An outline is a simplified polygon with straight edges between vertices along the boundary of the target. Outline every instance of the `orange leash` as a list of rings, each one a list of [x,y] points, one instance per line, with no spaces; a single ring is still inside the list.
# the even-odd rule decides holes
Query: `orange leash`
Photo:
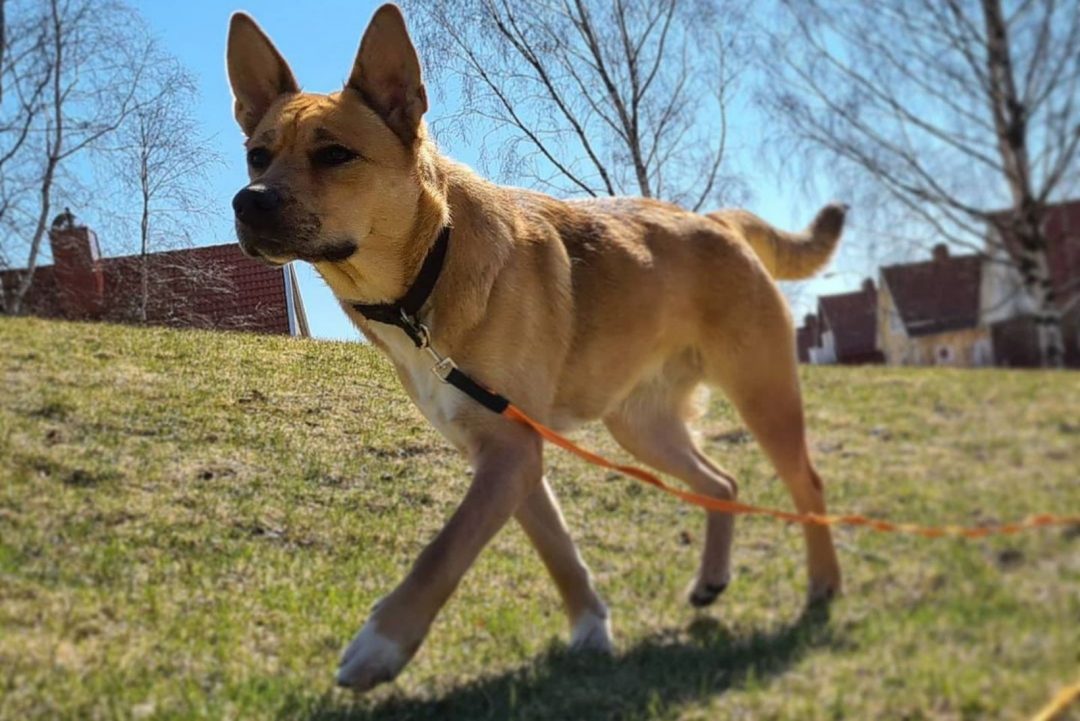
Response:
[[[502,414],[529,427],[549,442],[597,466],[609,469],[640,480],[684,501],[708,510],[733,514],[766,516],[790,522],[826,526],[842,525],[866,527],[879,532],[892,532],[916,535],[928,538],[950,537],[979,538],[995,535],[1008,535],[1031,529],[1055,526],[1080,525],[1080,515],[1061,516],[1050,514],[1040,514],[1015,523],[973,527],[965,527],[953,525],[933,527],[879,520],[856,514],[842,515],[801,514],[756,506],[739,502],[714,498],[675,488],[667,484],[656,475],[641,468],[616,463],[579,446],[550,428],[534,420],[512,404],[508,404]]]
[[[1045,514],[1034,516],[1017,523],[977,527],[946,526],[932,527],[872,519],[861,515],[837,515],[799,514],[704,496],[669,486],[655,474],[640,468],[616,463],[576,444],[550,428],[532,419],[514,405],[508,403],[502,413],[506,417],[526,425],[547,441],[593,464],[640,480],[684,501],[708,510],[736,514],[765,516],[792,522],[825,526],[842,525],[866,527],[876,531],[911,534],[929,538],[949,537],[978,538],[994,535],[1007,535],[1030,529],[1052,526],[1080,524],[1080,515],[1060,516]],[[1058,692],[1049,704],[1032,717],[1031,721],[1056,721],[1080,696],[1080,681]]]
[[[1060,690],[1048,705],[1038,712],[1030,721],[1053,721],[1059,718],[1068,708],[1072,704],[1080,698],[1080,679],[1075,683]]]

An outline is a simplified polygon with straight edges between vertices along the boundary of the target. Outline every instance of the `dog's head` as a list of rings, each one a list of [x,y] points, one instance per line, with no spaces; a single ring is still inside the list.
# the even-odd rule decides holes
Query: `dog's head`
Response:
[[[250,17],[239,12],[232,17],[227,45],[227,69],[235,99],[234,114],[245,135],[250,182],[233,199],[239,243],[246,253],[277,265],[297,258],[322,265],[345,262],[367,246],[403,243],[415,226],[418,207],[431,174],[424,172],[426,132],[421,118],[428,107],[419,62],[399,8],[386,4],[377,11],[363,37],[346,86],[340,92],[324,95],[301,92],[293,73],[268,38]]]

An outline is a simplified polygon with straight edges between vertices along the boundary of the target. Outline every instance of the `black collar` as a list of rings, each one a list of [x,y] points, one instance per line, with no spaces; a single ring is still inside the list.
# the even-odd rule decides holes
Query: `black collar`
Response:
[[[367,304],[353,303],[351,307],[370,321],[397,326],[403,330],[418,347],[424,347],[427,342],[426,334],[419,321],[418,314],[432,293],[444,265],[451,230],[450,226],[444,226],[437,239],[425,258],[415,280],[401,299],[393,303],[375,304]]]

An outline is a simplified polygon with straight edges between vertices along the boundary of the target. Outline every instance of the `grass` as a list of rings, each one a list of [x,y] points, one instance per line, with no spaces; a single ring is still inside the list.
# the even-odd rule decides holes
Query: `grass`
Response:
[[[444,611],[416,659],[396,682],[359,699],[332,686],[338,654],[376,599],[391,588],[453,509],[468,484],[467,466],[433,433],[405,397],[386,362],[369,347],[276,338],[0,318],[0,719],[143,719],[1019,719],[1031,714],[1080,672],[1080,528],[1064,528],[980,541],[932,540],[841,529],[838,534],[847,592],[828,612],[803,613],[804,572],[800,531],[770,520],[739,521],[734,584],[711,611],[695,614],[681,595],[695,567],[702,527],[699,514],[653,491],[549,449],[549,476],[613,614],[619,652],[614,659],[568,656],[565,623],[552,585],[517,527],[507,527],[482,556]],[[810,368],[804,376],[814,452],[829,488],[832,509],[927,523],[1006,521],[1043,511],[1080,513],[1080,375],[1074,373]],[[784,492],[727,405],[716,395],[699,425],[706,450],[739,477],[745,500],[787,508]],[[587,444],[622,458],[605,435],[592,427],[578,435]]]

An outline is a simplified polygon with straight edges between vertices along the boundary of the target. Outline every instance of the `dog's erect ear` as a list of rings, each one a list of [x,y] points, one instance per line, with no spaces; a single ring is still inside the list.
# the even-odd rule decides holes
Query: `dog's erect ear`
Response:
[[[298,93],[299,87],[288,65],[266,35],[250,16],[243,13],[235,13],[231,19],[227,44],[227,69],[234,97],[234,114],[244,133],[250,136],[273,102],[284,93]]]
[[[421,118],[428,106],[426,93],[422,80],[419,59],[407,31],[404,18],[399,8],[392,4],[385,4],[377,10],[364,34],[347,86],[359,92],[363,98],[382,118],[407,146],[411,146],[416,138]]]

